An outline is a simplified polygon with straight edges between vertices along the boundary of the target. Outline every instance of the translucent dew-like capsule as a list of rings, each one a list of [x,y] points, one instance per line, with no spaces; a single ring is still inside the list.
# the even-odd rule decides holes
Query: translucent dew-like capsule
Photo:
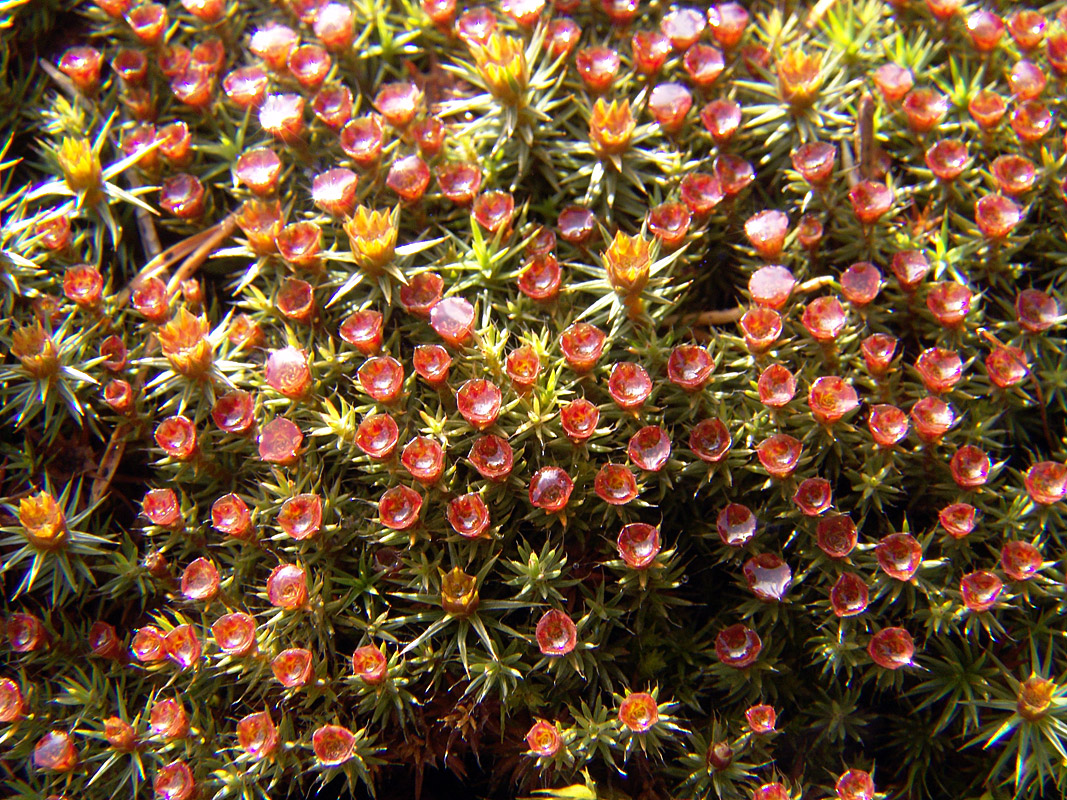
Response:
[[[742,106],[734,100],[717,99],[706,104],[700,111],[699,116],[705,128],[711,135],[716,144],[721,147],[728,144],[742,124]]]
[[[684,51],[699,39],[705,28],[706,18],[703,12],[695,8],[683,7],[674,9],[665,14],[660,23],[660,28],[663,33],[668,36],[673,47],[680,52]]]
[[[472,379],[465,382],[457,392],[456,399],[458,411],[468,423],[479,430],[484,430],[495,423],[500,412],[502,401],[502,395],[500,389],[491,381],[480,379]]]
[[[351,119],[353,111],[353,99],[351,91],[346,85],[328,85],[321,88],[312,99],[312,110],[316,118],[332,130],[338,132],[342,131]]]
[[[531,345],[524,345],[509,353],[505,363],[505,370],[513,385],[520,392],[527,390],[534,385],[541,370],[541,361],[536,351]]]
[[[215,643],[225,655],[242,656],[252,653],[256,647],[256,623],[254,618],[242,612],[234,612],[220,617],[212,626],[212,632]]]
[[[849,617],[862,613],[867,607],[869,600],[869,591],[867,585],[858,574],[850,572],[846,572],[841,575],[832,587],[830,597],[832,609],[837,617]]]
[[[414,351],[412,359],[415,372],[433,386],[441,386],[447,379],[452,360],[445,348],[439,345],[417,345]]]
[[[290,53],[287,64],[290,73],[305,90],[317,90],[325,80],[330,70],[332,63],[332,59],[324,48],[318,45],[309,44],[296,47]]]
[[[567,504],[574,486],[572,480],[565,470],[558,467],[550,466],[539,469],[530,480],[529,489],[529,500],[531,504],[550,513],[560,512]]]
[[[800,442],[787,434],[776,434],[769,437],[759,444],[757,448],[757,457],[764,468],[772,476],[781,479],[789,476],[796,468],[802,452],[802,446]]]
[[[423,485],[431,485],[438,480],[444,469],[444,450],[437,441],[429,437],[420,436],[411,440],[405,447],[401,456],[401,463],[407,471]]]
[[[974,530],[976,523],[976,509],[968,503],[954,503],[939,510],[939,521],[941,525],[950,536],[957,539],[961,539],[967,536]]]
[[[368,686],[375,686],[381,684],[386,679],[388,663],[385,655],[380,648],[373,645],[366,645],[359,648],[353,653],[352,660],[353,673]]]
[[[693,345],[680,345],[672,349],[667,366],[668,377],[671,382],[688,392],[695,392],[703,388],[709,379],[715,364],[706,348]]]
[[[936,397],[929,396],[919,400],[913,405],[910,415],[912,423],[917,433],[924,442],[935,443],[951,428],[955,421],[955,414],[950,406]]]
[[[102,621],[96,621],[90,628],[87,639],[93,655],[98,657],[117,661],[123,659],[122,644],[113,625]],[[5,721],[0,713],[0,721]],[[0,688],[0,695],[2,695],[2,688]],[[4,705],[0,701],[0,706]]]
[[[751,731],[758,734],[772,733],[775,729],[777,718],[775,709],[771,706],[766,704],[761,704],[750,707],[745,713],[745,718]],[[760,800],[783,800],[772,796],[771,798],[760,798]],[[766,784],[763,786],[774,786],[777,784]]]
[[[466,301],[461,298],[446,298],[447,302],[443,301],[444,281],[440,275],[434,272],[422,272],[412,277],[406,285],[402,286],[399,294],[402,307],[409,313],[422,318],[434,319],[433,310],[437,305],[441,305],[437,318],[442,331],[438,334],[453,344],[449,337],[462,339],[465,335],[464,321],[467,317]],[[473,308],[469,318],[473,320]]]
[[[653,88],[649,96],[648,107],[650,113],[666,134],[675,134],[681,130],[693,102],[692,95],[686,87],[677,83],[660,83]]]
[[[726,197],[734,197],[738,195],[755,180],[755,170],[751,163],[738,156],[730,154],[721,154],[716,158],[713,166],[715,175],[723,192]]]
[[[755,631],[742,624],[738,623],[719,632],[716,637],[715,644],[716,655],[723,664],[738,669],[743,669],[755,663],[762,649],[762,643]]]
[[[704,173],[694,173],[690,172],[683,178],[680,188],[680,197],[694,215],[704,216],[710,213],[725,197],[721,184],[716,176]]]
[[[903,99],[914,86],[914,78],[912,72],[906,68],[892,63],[885,63],[872,73],[872,79],[887,102],[894,104]]]
[[[422,101],[422,94],[414,83],[406,82],[385,84],[379,90],[374,100],[374,106],[387,122],[397,128],[404,128],[414,117]]]
[[[401,200],[407,203],[414,203],[422,197],[429,185],[431,177],[429,166],[418,156],[413,154],[394,161],[390,167],[386,180],[386,185],[399,196]]]
[[[314,318],[316,309],[313,291],[313,287],[306,281],[292,277],[284,279],[275,298],[275,305],[277,309],[286,319],[299,324],[310,324]]]
[[[649,230],[668,250],[678,247],[683,241],[688,231],[691,220],[691,216],[687,206],[683,203],[671,202],[660,204],[649,210],[648,223]]]
[[[200,557],[190,563],[183,572],[181,583],[182,594],[191,601],[204,601],[213,599],[218,593],[220,578],[218,570],[212,562],[205,558]]]
[[[698,42],[690,46],[685,52],[683,59],[683,67],[688,77],[697,88],[708,90],[722,73],[725,67],[725,61],[720,49]]]
[[[572,244],[581,245],[588,243],[596,230],[596,216],[588,209],[576,206],[566,206],[560,213],[557,219],[557,224],[561,238]]]
[[[400,362],[390,356],[379,356],[367,359],[359,369],[357,373],[359,382],[364,391],[376,402],[387,404],[395,402],[400,396],[403,389],[404,371]]]
[[[667,432],[661,426],[651,425],[642,428],[633,435],[629,441],[627,451],[630,460],[640,469],[651,472],[660,471],[666,464],[671,452],[671,441]]]
[[[989,239],[996,241],[1006,238],[1015,228],[1022,219],[1022,209],[1013,201],[1004,195],[995,194],[982,197],[975,203],[975,221],[984,236]]]
[[[651,379],[646,371],[641,365],[631,362],[622,362],[616,364],[612,369],[608,384],[609,393],[618,406],[625,410],[636,410],[643,406],[649,397],[653,388]]]
[[[490,516],[488,508],[479,494],[475,492],[462,495],[451,500],[446,510],[447,519],[454,530],[460,535],[471,539],[480,537],[485,534],[490,523]]]
[[[1003,193],[1011,197],[1016,197],[1026,193],[1034,186],[1037,176],[1036,167],[1030,159],[1017,154],[1010,154],[997,157],[990,165],[990,171],[996,181],[998,189]]]
[[[873,800],[875,793],[875,785],[869,773],[858,769],[850,769],[840,776],[835,785],[835,790],[838,800]]]
[[[326,767],[337,767],[351,759],[355,752],[356,738],[354,734],[345,727],[334,725],[326,725],[317,729],[312,736],[312,747],[316,757],[320,764]]]
[[[953,479],[960,488],[971,489],[984,485],[988,480],[991,464],[989,456],[981,449],[971,445],[962,446],[954,453],[950,462],[950,469]]]
[[[618,52],[612,48],[600,46],[593,46],[578,51],[575,55],[575,65],[580,76],[588,89],[592,92],[601,93],[607,90],[613,82],[618,72],[620,65],[620,58]]]
[[[150,728],[155,735],[167,740],[175,740],[185,738],[189,733],[189,721],[187,712],[179,700],[168,698],[155,702],[150,713]]]
[[[1011,121],[1011,127],[1020,143],[1027,145],[1036,145],[1047,134],[1051,131],[1053,123],[1053,117],[1046,105],[1038,101],[1034,100],[1019,105],[1012,114]]]
[[[659,720],[658,706],[654,698],[649,694],[641,692],[635,692],[627,695],[621,703],[618,712],[618,720],[629,730],[636,733],[642,733],[652,728]]]
[[[153,489],[146,493],[142,507],[142,511],[152,524],[164,527],[177,527],[183,524],[182,514],[178,497],[172,489]]]
[[[747,560],[741,570],[750,590],[760,599],[769,602],[781,601],[792,582],[792,572],[788,565],[778,556],[772,553],[763,553]]]
[[[757,530],[757,519],[747,506],[737,503],[730,503],[719,512],[716,519],[716,530],[724,545],[735,547],[741,547],[751,541]]]
[[[861,343],[861,350],[867,370],[873,377],[878,378],[884,376],[888,371],[894,357],[898,342],[897,338],[886,334],[873,334],[864,339]]]
[[[461,347],[465,345],[473,333],[475,312],[472,304],[463,298],[456,296],[452,296],[441,300],[435,304],[430,311],[430,323],[435,332],[447,343],[455,347]]]
[[[301,648],[291,648],[281,652],[271,661],[271,669],[276,679],[286,688],[297,688],[306,684],[311,677],[312,663],[312,655],[308,650]]]
[[[690,450],[703,461],[710,463],[718,463],[724,459],[732,444],[732,439],[729,431],[723,422],[718,419],[705,419],[695,425],[690,431],[689,444]]]
[[[273,606],[287,610],[296,610],[304,607],[308,600],[308,592],[306,572],[302,567],[290,564],[281,564],[273,569],[266,582],[266,590],[268,602]]]
[[[562,281],[562,272],[557,258],[550,253],[543,256],[531,258],[520,273],[518,280],[518,285],[521,292],[528,297],[536,301],[545,302],[553,300],[558,296]]]
[[[152,663],[166,659],[166,647],[163,632],[154,626],[145,626],[136,630],[131,640],[130,649],[132,654],[136,660],[142,663]]]
[[[383,338],[383,318],[380,312],[373,310],[355,311],[342,321],[339,331],[340,337],[364,355],[372,355],[380,349]]]
[[[238,539],[247,539],[252,533],[253,529],[250,510],[244,500],[234,494],[228,494],[216,500],[212,506],[211,513],[212,526],[220,532]]]
[[[297,461],[304,436],[296,424],[282,417],[278,417],[268,422],[261,428],[258,438],[258,452],[260,459],[266,462],[282,465],[292,465]]]
[[[379,518],[382,525],[393,530],[405,530],[411,528],[418,520],[423,501],[421,495],[409,487],[401,485],[387,490],[382,494],[378,504]]]
[[[943,281],[932,286],[927,296],[927,306],[938,322],[945,327],[955,327],[961,324],[970,312],[974,295],[968,287],[952,281]]]
[[[557,725],[543,720],[537,720],[525,736],[530,753],[542,758],[551,758],[557,754],[564,744]]]
[[[819,342],[826,343],[833,342],[843,331],[848,321],[848,315],[843,305],[833,296],[823,296],[815,299],[808,303],[804,310],[801,321],[808,333]]]
[[[836,163],[837,149],[834,145],[824,142],[809,142],[798,147],[791,155],[792,164],[803,179],[813,186],[819,188],[825,186],[831,177]]]
[[[277,517],[277,523],[288,536],[299,541],[314,537],[321,529],[323,512],[321,498],[315,493],[302,493],[288,499],[283,503]]]
[[[32,614],[24,613],[16,613],[10,615],[6,621],[5,632],[11,648],[15,653],[25,653],[46,649],[49,643],[49,636],[41,620]]]
[[[942,121],[948,112],[948,98],[935,90],[927,89],[914,89],[905,97],[902,106],[908,125],[915,133],[925,133],[930,131]]]
[[[741,318],[739,324],[746,347],[752,354],[759,354],[765,352],[776,342],[782,333],[783,325],[781,315],[773,309],[761,306],[756,308],[749,309]]]
[[[906,629],[898,627],[884,628],[871,638],[868,647],[868,652],[872,660],[879,666],[886,669],[894,670],[911,665],[914,652],[914,642],[910,634]]]
[[[493,435],[484,435],[475,440],[468,457],[472,464],[483,478],[494,481],[499,481],[509,475],[513,467],[514,457],[513,451],[509,443],[503,438]]]
[[[311,375],[306,352],[299,348],[290,346],[279,350],[272,351],[268,357],[265,368],[265,378],[270,388],[291,399],[301,399],[311,388]]]
[[[315,205],[327,213],[337,216],[346,216],[352,213],[356,206],[356,197],[355,192],[358,181],[357,175],[350,170],[343,168],[335,168],[319,174],[314,177],[312,187],[312,198]]]
[[[788,230],[789,221],[787,215],[780,211],[774,210],[766,210],[757,213],[747,219],[744,226],[745,233],[749,241],[755,249],[758,256],[766,261],[774,261],[781,253]]]
[[[388,414],[378,414],[366,417],[358,426],[355,437],[355,441],[360,450],[375,460],[383,460],[388,458],[393,452],[398,441],[399,431],[396,421]]]
[[[653,30],[636,32],[631,39],[632,62],[634,70],[643,75],[652,76],[659,72],[672,52],[672,45],[670,39],[661,31]]]
[[[828,509],[832,502],[832,486],[826,479],[817,477],[804,479],[798,486],[793,497],[793,501],[803,515],[810,516],[818,516]]]
[[[340,145],[345,154],[359,167],[365,169],[370,169],[378,163],[383,148],[385,135],[379,115],[371,113],[347,122],[340,132]]]
[[[603,352],[606,342],[606,334],[594,326],[587,323],[574,323],[564,331],[560,338],[560,348],[569,366],[579,373],[587,372],[593,368]]]
[[[1022,9],[1013,13],[1007,22],[1007,28],[1010,35],[1022,51],[1028,52],[1038,47],[1043,39],[1047,24],[1045,17],[1038,11],[1030,9]]]
[[[968,151],[965,143],[959,140],[945,139],[937,142],[927,149],[924,159],[934,176],[942,181],[949,182],[954,180],[962,174],[967,167],[970,160]]]
[[[984,130],[990,130],[996,126],[1006,113],[1007,105],[1005,100],[994,91],[986,89],[979,92],[972,96],[968,102],[968,111],[977,124]]]
[[[777,310],[783,308],[791,295],[796,283],[793,273],[786,267],[778,265],[769,265],[760,268],[753,273],[748,283],[748,289],[753,301],[762,306]]]
[[[574,622],[564,612],[553,609],[546,612],[537,624],[535,634],[539,649],[543,656],[558,657],[566,655],[575,649],[577,642],[577,629]]]
[[[849,191],[849,198],[854,214],[859,222],[865,225],[873,225],[891,209],[895,198],[893,190],[883,183],[868,180],[858,184]]]
[[[1041,567],[1043,562],[1040,550],[1031,543],[1020,541],[1010,541],[1005,543],[1001,551],[1000,558],[1001,567],[1010,579],[1016,581],[1025,581],[1034,576]]]
[[[1053,327],[1057,322],[1060,315],[1060,308],[1056,299],[1037,289],[1025,289],[1018,295],[1015,305],[1016,314],[1019,322],[1024,331],[1031,334],[1043,332]]]
[[[707,12],[708,26],[716,42],[722,47],[729,50],[736,46],[741,41],[751,16],[742,5],[734,2],[726,2],[711,6]]]
[[[41,737],[37,742],[33,751],[33,764],[38,770],[60,772],[70,772],[78,765],[79,756],[71,735],[65,732],[53,730]]]
[[[856,262],[843,272],[840,278],[842,294],[846,300],[854,306],[860,307],[868,305],[877,297],[882,285],[882,272],[870,262]]]
[[[895,533],[882,538],[876,548],[877,559],[880,567],[890,577],[900,581],[909,581],[920,566],[923,554],[921,545],[912,535],[904,533]]]
[[[816,421],[824,425],[832,425],[857,408],[859,404],[858,396],[854,388],[842,378],[834,376],[824,376],[815,380],[810,388],[808,396],[808,403],[812,414]]]
[[[278,743],[278,732],[268,710],[247,715],[238,721],[236,728],[237,737],[239,746],[255,761],[270,756],[276,748]]]
[[[477,165],[466,163],[453,163],[440,165],[436,171],[437,181],[443,195],[454,204],[461,206],[469,206],[478,194],[482,180],[482,174]]]
[[[1002,581],[993,572],[986,570],[980,570],[966,574],[962,577],[960,587],[962,599],[968,610],[978,613],[988,611],[995,605],[1003,587]]]
[[[1034,463],[1024,475],[1024,486],[1028,495],[1032,501],[1040,505],[1051,505],[1062,501],[1067,495],[1067,466],[1061,463],[1049,461]]]
[[[858,530],[852,519],[848,515],[839,514],[823,517],[819,522],[816,529],[817,545],[830,558],[839,559],[846,558],[852,551],[858,543]]]
[[[473,202],[472,211],[475,220],[490,234],[497,234],[508,229],[515,209],[514,198],[510,193],[501,191],[493,191],[480,194]]]
[[[19,719],[24,712],[25,701],[19,686],[15,681],[9,678],[1,678],[0,683],[0,722],[4,723],[13,722]]]
[[[617,548],[620,556],[628,567],[635,569],[644,569],[651,565],[660,551],[660,532],[657,527],[643,523],[631,523],[623,527],[617,539]]]
[[[594,488],[599,498],[612,505],[624,505],[636,498],[638,491],[636,480],[630,470],[624,465],[609,464],[602,467],[597,474],[594,481]]]
[[[579,398],[563,406],[560,411],[561,424],[565,434],[572,442],[579,443],[588,440],[594,433],[600,417],[599,408],[583,398]]]

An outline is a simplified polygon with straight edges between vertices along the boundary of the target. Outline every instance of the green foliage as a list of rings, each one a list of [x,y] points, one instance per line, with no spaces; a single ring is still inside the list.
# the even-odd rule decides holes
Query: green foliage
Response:
[[[9,134],[0,157],[0,583],[6,639],[0,651],[0,747],[10,796],[263,798],[336,791],[390,797],[394,778],[448,769],[477,797],[846,798],[1047,798],[1067,786],[1067,698],[1061,556],[1067,541],[1067,372],[1063,334],[1067,13],[1004,7],[1006,31],[997,17],[947,2],[849,0],[686,9],[657,3],[508,2],[457,12],[434,0],[256,0],[81,3],[4,1],[0,118]]]

